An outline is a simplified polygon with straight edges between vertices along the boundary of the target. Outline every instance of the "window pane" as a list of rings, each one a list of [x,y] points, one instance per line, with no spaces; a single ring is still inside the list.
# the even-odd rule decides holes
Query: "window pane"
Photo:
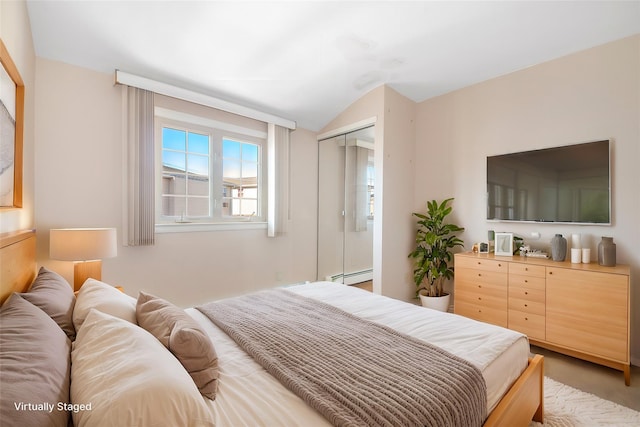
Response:
[[[163,148],[169,148],[167,149],[186,151],[186,133],[185,131],[168,128],[162,128],[162,136]]]
[[[240,143],[225,139],[223,141],[223,157],[228,158],[233,158],[240,159]]]
[[[206,217],[210,215],[209,210],[209,198],[207,197],[199,198],[201,197],[188,197],[188,209],[187,216],[192,217]]]
[[[257,213],[257,201],[255,200],[250,200],[242,199],[241,202],[241,215],[245,215],[247,216],[252,215],[256,215]]]
[[[174,171],[185,171],[186,165],[186,160],[185,153],[163,150],[162,153],[163,171],[173,170]]]
[[[162,201],[162,215],[166,216],[179,217],[185,212],[185,203],[186,199],[183,197],[179,197],[163,196]]]
[[[188,172],[199,175],[208,176],[209,174],[209,157],[195,154],[188,154],[187,159],[188,168]]]
[[[186,179],[184,174],[170,173],[163,173],[162,182],[162,195],[182,195],[186,194]]]
[[[258,175],[258,167],[257,163],[247,162],[243,162],[242,165],[242,177],[245,178],[253,178],[252,183],[253,185],[257,184],[255,179]]]
[[[231,215],[231,206],[232,202],[231,199],[227,198],[223,198],[222,209],[222,214],[223,216],[227,216]]]
[[[251,188],[244,188],[243,193],[244,198],[257,199],[258,195],[257,188],[253,187]]]
[[[243,145],[242,143],[242,159],[245,161],[250,161],[257,162],[258,160],[258,146],[253,144],[244,143]]]
[[[231,210],[230,215],[239,215],[240,213],[240,200],[238,199],[235,199],[231,200]]]
[[[227,182],[232,183],[239,184],[239,179],[241,176],[241,172],[240,161],[236,160],[229,160],[225,159],[223,162],[223,179],[227,185]]]
[[[189,133],[189,139],[188,152],[206,155],[210,154],[209,153],[209,139],[208,135],[199,134],[195,133]]]
[[[189,195],[208,196],[209,194],[209,177],[205,175],[198,175],[188,174],[188,191]]]

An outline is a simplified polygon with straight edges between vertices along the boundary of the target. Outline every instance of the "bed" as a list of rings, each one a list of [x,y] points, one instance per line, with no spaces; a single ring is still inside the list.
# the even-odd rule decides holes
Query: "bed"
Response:
[[[326,415],[308,395],[294,393],[298,386],[285,387],[281,378],[258,362],[258,358],[229,330],[229,319],[209,319],[207,308],[224,314],[224,304],[229,304],[228,313],[235,313],[248,302],[241,299],[229,299],[182,310],[159,298],[142,293],[135,299],[98,280],[86,283],[76,297],[65,289],[62,296],[51,297],[55,273],[35,267],[35,232],[27,231],[6,236],[1,240],[2,281],[0,289],[4,303],[2,309],[2,339],[1,416],[19,417],[22,426],[37,418],[40,424],[61,425],[70,418],[75,425],[105,425],[132,424],[134,418],[141,426],[159,422],[165,425],[222,426],[319,426],[340,425],[342,419]],[[479,371],[486,389],[483,426],[526,426],[531,419],[543,422],[543,360],[541,356],[530,357],[527,339],[518,333],[445,313],[440,313],[350,287],[326,282],[316,282],[287,287],[248,297],[257,299],[287,296],[295,304],[298,299],[315,311],[322,307],[373,328],[408,337],[414,347],[426,342]],[[41,345],[24,349],[48,369],[47,377],[40,383],[55,384],[46,396],[41,385],[26,398],[20,398],[25,380],[17,374],[26,370],[13,368],[15,360],[6,358],[10,343],[15,354],[25,345],[44,339],[52,341],[38,357],[34,357]],[[68,301],[67,307],[50,307],[51,300]],[[15,311],[23,317],[13,325],[8,315]],[[260,322],[248,319],[252,328]],[[166,323],[167,317],[172,319],[170,327]],[[245,310],[254,314],[256,308]],[[30,327],[31,323],[45,326]]]

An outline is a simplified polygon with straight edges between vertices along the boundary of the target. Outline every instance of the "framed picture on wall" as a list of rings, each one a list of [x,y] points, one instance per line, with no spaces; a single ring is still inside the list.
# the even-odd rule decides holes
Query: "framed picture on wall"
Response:
[[[495,255],[504,256],[513,256],[513,233],[495,232]]]
[[[2,40],[0,39],[0,98],[0,209],[22,207],[23,146],[24,106],[24,85],[16,66]]]

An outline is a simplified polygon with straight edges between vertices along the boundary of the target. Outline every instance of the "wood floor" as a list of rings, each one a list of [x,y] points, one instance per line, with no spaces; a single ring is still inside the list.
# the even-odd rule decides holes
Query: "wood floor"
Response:
[[[372,292],[373,292],[373,286],[372,281],[365,281],[367,282],[362,282],[357,284],[351,285],[353,286],[362,289]]]

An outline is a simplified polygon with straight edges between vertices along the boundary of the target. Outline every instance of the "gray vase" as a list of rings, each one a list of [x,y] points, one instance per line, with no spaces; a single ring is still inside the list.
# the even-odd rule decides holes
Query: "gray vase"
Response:
[[[556,234],[551,240],[551,256],[553,261],[564,261],[566,256],[567,248],[567,240],[560,234]]]
[[[598,245],[598,261],[599,265],[604,266],[616,266],[616,245],[613,241],[613,237],[605,237],[603,236],[601,241]]]

